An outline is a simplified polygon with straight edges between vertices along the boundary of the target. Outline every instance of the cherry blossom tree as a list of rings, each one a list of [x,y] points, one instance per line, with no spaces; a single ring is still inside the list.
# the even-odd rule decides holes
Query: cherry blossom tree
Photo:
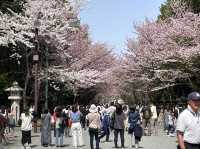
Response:
[[[199,28],[200,22],[198,14],[194,14],[194,13],[186,11],[179,16],[171,17],[163,21],[156,22],[152,21],[147,21],[140,25],[136,26],[137,39],[129,39],[127,43],[128,50],[125,55],[124,63],[123,67],[126,75],[125,80],[130,83],[134,84],[135,88],[144,92],[149,92],[158,89],[169,88],[167,87],[177,85],[177,82],[184,82],[191,85],[195,89],[200,88],[196,80],[199,76],[199,62],[197,61],[200,53],[199,46]]]
[[[59,80],[65,82],[66,82],[66,84],[72,88],[75,93],[79,91],[77,90],[83,89],[87,90],[92,88],[97,90],[102,93],[105,86],[108,86],[110,80],[107,78],[112,77],[112,69],[115,64],[116,60],[116,59],[114,55],[110,49],[104,44],[97,43],[91,44],[91,42],[89,41],[87,36],[82,37],[83,33],[84,32],[80,33],[77,33],[77,37],[73,41],[70,46],[68,50],[72,52],[71,55],[72,56],[67,65],[65,64],[60,68],[52,67],[51,70],[51,74]]]
[[[28,55],[32,55],[34,51],[35,47],[35,33],[36,35],[35,29],[37,29],[38,36],[37,40],[38,40],[40,46],[39,50],[40,58],[44,57],[45,51],[47,47],[51,52],[55,53],[54,57],[57,62],[53,65],[59,65],[63,64],[68,65],[66,61],[71,57],[67,50],[70,45],[70,37],[78,30],[80,26],[78,18],[76,13],[77,13],[76,9],[79,7],[74,8],[67,0],[65,3],[61,0],[27,0],[27,3],[25,4],[24,13],[20,14],[15,13],[10,10],[10,14],[5,14],[1,13],[0,18],[1,16],[0,23],[0,46],[10,46],[14,47],[12,49],[19,46],[22,47],[17,49],[21,51],[13,51],[13,53],[10,57],[14,57],[20,58],[21,56],[20,54],[24,52],[22,50],[29,51]],[[27,81],[30,79],[32,72],[29,70],[27,74]],[[41,78],[44,78],[42,68],[41,69]],[[27,69],[29,69],[30,65],[27,65]],[[79,4],[76,5],[80,6]]]
[[[86,25],[81,25],[78,16],[78,14],[85,1],[81,0],[72,1],[54,0],[27,0],[24,6],[24,13],[18,14],[9,9],[10,14],[5,14],[1,13],[0,17],[0,46],[9,47],[12,54],[10,56],[20,60],[25,57],[27,63],[26,68],[25,91],[28,85],[33,79],[34,72],[32,68],[32,63],[31,56],[34,54],[37,42],[39,46],[38,51],[40,59],[39,79],[40,87],[44,84],[43,80],[48,78],[50,82],[56,81],[66,85],[68,87],[73,90],[75,97],[80,89],[85,90],[95,89],[95,93],[97,92],[109,95],[117,94],[116,83],[114,77],[112,77],[119,63],[112,51],[113,49],[105,44],[101,43],[93,43],[89,36],[89,27]],[[46,68],[45,62],[47,57],[46,53],[54,57],[54,61],[49,63],[48,72],[48,77],[46,75]],[[60,90],[59,86],[62,87],[59,83],[48,83],[56,91]]]

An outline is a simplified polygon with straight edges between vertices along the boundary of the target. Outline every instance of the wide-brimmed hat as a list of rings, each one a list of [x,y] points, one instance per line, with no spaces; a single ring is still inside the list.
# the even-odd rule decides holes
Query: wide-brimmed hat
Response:
[[[98,107],[97,109],[96,105],[92,104],[90,107],[89,112],[94,113],[98,111]]]

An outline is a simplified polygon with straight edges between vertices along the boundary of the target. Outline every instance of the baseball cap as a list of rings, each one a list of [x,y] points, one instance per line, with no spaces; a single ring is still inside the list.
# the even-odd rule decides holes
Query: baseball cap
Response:
[[[200,93],[196,92],[191,92],[188,96],[188,100],[200,101]]]

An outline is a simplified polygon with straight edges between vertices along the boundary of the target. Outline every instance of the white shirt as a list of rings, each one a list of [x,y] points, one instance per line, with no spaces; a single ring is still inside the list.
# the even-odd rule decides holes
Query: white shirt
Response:
[[[158,115],[157,117],[157,113],[156,106],[152,105],[150,109],[151,109],[152,115],[151,119],[152,118],[153,119],[157,119]]]
[[[31,114],[29,116],[25,116],[25,113],[22,113],[21,116],[22,123],[21,126],[21,130],[26,131],[28,131],[32,129],[32,118],[33,118]]]
[[[57,117],[56,122],[56,128],[60,128],[61,120],[61,118],[59,117]]]
[[[170,113],[168,116],[168,123],[169,125],[173,125],[174,124],[172,115]]]
[[[184,134],[184,141],[192,144],[200,144],[200,113],[198,112],[199,113],[194,113],[189,105],[188,108],[183,111],[179,116],[177,122],[177,131],[183,132]]]

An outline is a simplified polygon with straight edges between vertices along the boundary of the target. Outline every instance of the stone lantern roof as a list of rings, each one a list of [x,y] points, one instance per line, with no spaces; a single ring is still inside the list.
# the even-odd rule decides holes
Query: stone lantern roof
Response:
[[[13,100],[20,100],[21,99],[20,92],[24,90],[18,85],[18,81],[17,83],[16,81],[12,83],[14,84],[10,87],[6,89],[5,90],[5,91],[9,91],[10,93],[10,97],[9,95],[8,99]]]
[[[5,91],[11,91],[9,92],[14,91],[23,91],[23,90],[20,86],[19,88],[18,82],[14,81],[16,82],[13,82],[13,85],[9,88],[5,89]]]

